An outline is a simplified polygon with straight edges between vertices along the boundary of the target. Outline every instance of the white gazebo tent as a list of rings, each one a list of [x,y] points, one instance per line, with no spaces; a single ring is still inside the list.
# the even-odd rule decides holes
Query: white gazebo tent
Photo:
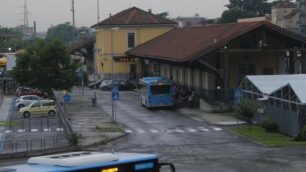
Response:
[[[305,117],[306,93],[306,74],[296,74],[292,75],[268,75],[246,76],[239,88],[243,91],[243,98],[264,101],[266,108],[265,113],[266,117],[271,118],[279,125],[280,131],[290,135],[295,135],[299,133],[299,128],[305,124]]]

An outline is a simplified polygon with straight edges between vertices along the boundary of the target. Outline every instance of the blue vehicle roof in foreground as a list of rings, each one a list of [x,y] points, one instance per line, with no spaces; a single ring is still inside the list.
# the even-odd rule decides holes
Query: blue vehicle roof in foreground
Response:
[[[169,82],[169,83],[171,82],[163,77],[146,77],[139,80],[147,84],[154,84],[158,82]]]
[[[158,156],[154,154],[147,154],[127,153],[115,153],[115,155],[119,157],[119,160],[115,161],[111,161],[102,163],[97,163],[84,165],[71,167],[65,167],[49,165],[26,164],[12,166],[4,167],[2,168],[6,169],[15,169],[16,172],[63,172],[68,171],[85,169],[99,167],[104,167],[108,166],[117,165],[142,161],[151,160],[157,160]],[[0,170],[2,169],[1,167]]]

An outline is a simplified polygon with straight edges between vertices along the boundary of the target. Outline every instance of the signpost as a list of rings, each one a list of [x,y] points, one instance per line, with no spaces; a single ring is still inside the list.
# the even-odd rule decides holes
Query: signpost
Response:
[[[234,90],[234,105],[237,105],[240,101],[243,96],[243,92],[241,88],[238,88]]]
[[[119,99],[119,89],[117,85],[113,85],[112,92],[112,100],[114,101],[118,101]]]
[[[113,103],[112,110],[112,120],[115,121],[116,121],[116,105],[115,101],[118,101],[119,99],[119,89],[117,85],[112,85],[112,105]]]
[[[69,103],[71,100],[71,95],[67,94],[66,93],[63,97],[63,99],[65,103]]]

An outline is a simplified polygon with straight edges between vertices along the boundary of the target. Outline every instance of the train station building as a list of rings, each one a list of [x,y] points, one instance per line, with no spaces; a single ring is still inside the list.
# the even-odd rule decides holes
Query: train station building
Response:
[[[126,54],[130,57],[134,57],[140,60],[141,66],[141,77],[146,76],[163,76],[172,80],[181,85],[186,86],[195,90],[196,94],[204,99],[227,101],[232,100],[234,89],[238,87],[242,80],[247,75],[287,74],[302,73],[306,73],[305,58],[305,48],[306,40],[304,37],[265,21],[249,22],[209,25],[202,27],[196,27],[176,28],[130,50]]]

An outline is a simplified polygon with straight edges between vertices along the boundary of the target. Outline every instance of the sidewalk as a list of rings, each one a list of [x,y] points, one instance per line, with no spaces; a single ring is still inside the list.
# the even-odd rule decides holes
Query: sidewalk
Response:
[[[181,108],[177,110],[182,113],[198,120],[204,121],[209,123],[213,125],[224,125],[222,126],[231,125],[243,124],[246,122],[236,119],[232,114],[228,113],[211,113],[202,111],[198,109]]]
[[[83,97],[78,88],[74,88],[72,92],[70,93],[71,97],[71,102],[67,103],[66,110],[67,116],[70,120],[73,130],[80,136],[79,141],[79,146],[88,146],[97,144],[101,144],[114,139],[121,137],[125,135],[124,131],[120,125],[115,123],[112,123],[110,117],[103,109],[99,102],[100,102],[102,98],[98,97],[97,107],[93,107],[91,98],[92,98],[94,94],[94,90],[88,90],[85,88]],[[62,92],[56,92],[60,98],[64,96]],[[59,100],[63,102],[63,99]]]
[[[4,99],[0,102],[1,103],[0,106],[1,106],[0,109],[0,150],[2,149],[1,144],[2,146],[2,141],[4,140],[5,134],[6,123],[9,113],[10,107],[12,100],[12,98],[10,97],[0,97]]]

